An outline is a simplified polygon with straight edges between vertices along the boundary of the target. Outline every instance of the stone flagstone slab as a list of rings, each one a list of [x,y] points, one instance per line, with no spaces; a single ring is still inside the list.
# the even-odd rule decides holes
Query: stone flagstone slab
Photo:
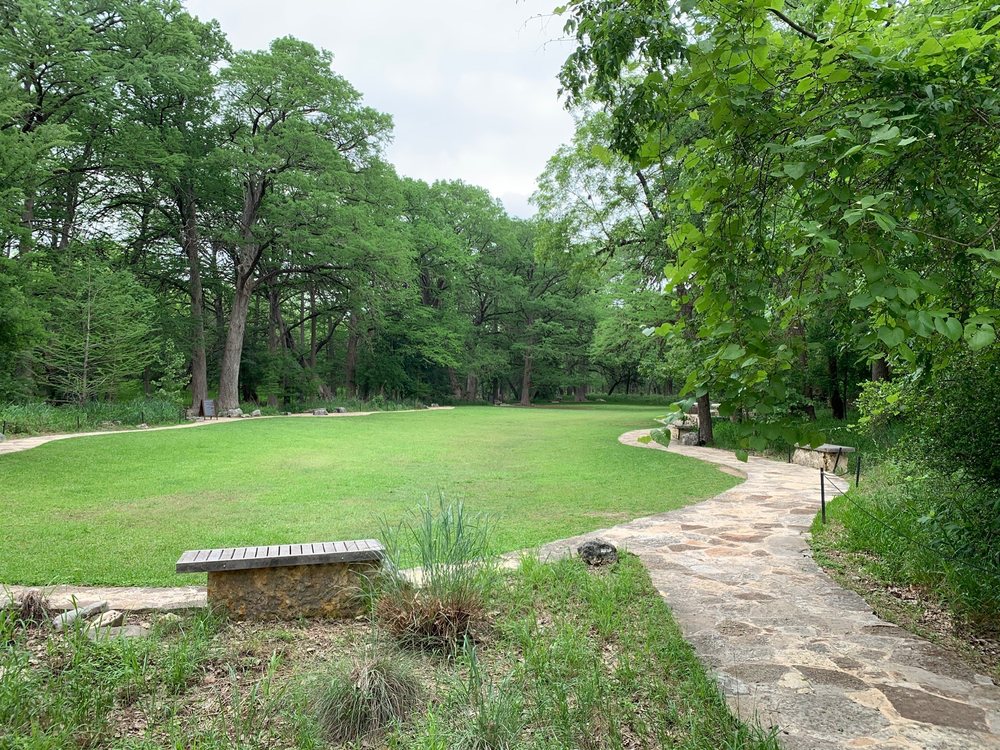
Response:
[[[729,452],[706,448],[637,442],[650,431],[638,430],[620,436],[625,445],[672,452],[714,463],[731,472],[744,472],[746,482],[708,501],[544,546],[543,556],[567,555],[586,539],[602,537],[640,556],[686,637],[717,678],[732,708],[747,720],[778,727],[780,740],[785,750],[966,750],[1000,748],[1000,689],[949,652],[879,619],[861,597],[838,586],[812,559],[806,534],[819,507],[819,470],[752,457],[744,464]]]

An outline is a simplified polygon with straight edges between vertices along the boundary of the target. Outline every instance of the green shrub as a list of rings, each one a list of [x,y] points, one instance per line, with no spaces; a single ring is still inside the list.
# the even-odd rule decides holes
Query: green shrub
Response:
[[[496,582],[497,565],[490,543],[489,522],[483,517],[467,513],[461,503],[450,504],[441,496],[437,510],[426,506],[420,508],[415,520],[405,520],[395,527],[384,527],[387,556],[387,572],[379,582],[375,605],[376,620],[406,646],[425,648],[454,648],[473,633],[483,617],[490,593]],[[404,569],[411,565],[417,566],[412,575],[405,574]]]
[[[175,424],[181,421],[182,404],[166,398],[150,398],[124,402],[113,402],[97,401],[82,405],[69,404],[58,406],[43,402],[0,405],[0,424],[7,422],[7,436],[99,430],[106,428],[131,428],[143,423],[151,425],[164,424]]]
[[[419,702],[422,692],[409,661],[398,652],[375,649],[353,663],[336,665],[330,674],[320,678],[316,691],[315,710],[317,720],[324,734],[331,742],[340,743],[371,740],[381,735],[393,725],[403,722]]]

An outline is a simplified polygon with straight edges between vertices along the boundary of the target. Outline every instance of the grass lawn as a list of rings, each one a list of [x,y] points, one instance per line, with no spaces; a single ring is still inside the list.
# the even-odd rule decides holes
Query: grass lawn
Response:
[[[502,550],[519,549],[677,507],[721,493],[739,481],[710,465],[676,455],[622,446],[616,440],[623,431],[653,426],[662,408],[611,406],[530,409],[475,407],[417,413],[388,413],[365,417],[261,419],[181,430],[88,437],[57,442],[0,459],[0,584],[178,585],[204,582],[201,575],[176,576],[173,562],[186,549],[378,537],[381,519],[397,520],[439,491],[495,518],[495,541]]]

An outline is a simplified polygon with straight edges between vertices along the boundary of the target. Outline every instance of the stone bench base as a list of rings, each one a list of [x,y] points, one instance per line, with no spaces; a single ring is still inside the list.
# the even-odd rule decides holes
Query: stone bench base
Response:
[[[796,446],[792,458],[792,463],[823,470],[829,473],[847,474],[849,454],[855,452],[855,448],[847,446],[838,446],[825,444],[814,448]]]
[[[329,619],[352,618],[364,613],[363,595],[367,586],[372,584],[380,566],[379,561],[359,561],[353,562],[284,566],[280,567],[208,572],[207,598],[212,607],[237,620],[260,619],[293,620],[301,618],[320,618]]]

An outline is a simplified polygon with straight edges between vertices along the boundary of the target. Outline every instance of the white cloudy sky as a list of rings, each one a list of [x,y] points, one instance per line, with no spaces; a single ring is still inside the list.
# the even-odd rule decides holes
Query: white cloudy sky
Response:
[[[549,15],[557,0],[186,0],[190,11],[203,19],[216,18],[237,48],[262,48],[275,36],[293,35],[334,52],[336,70],[364,93],[367,103],[394,116],[396,137],[387,155],[401,174],[424,179],[459,179],[488,188],[515,215],[527,216],[533,211],[527,203],[536,179],[557,147],[571,137],[573,122],[557,98],[556,72],[571,47],[560,41],[562,21]]]

